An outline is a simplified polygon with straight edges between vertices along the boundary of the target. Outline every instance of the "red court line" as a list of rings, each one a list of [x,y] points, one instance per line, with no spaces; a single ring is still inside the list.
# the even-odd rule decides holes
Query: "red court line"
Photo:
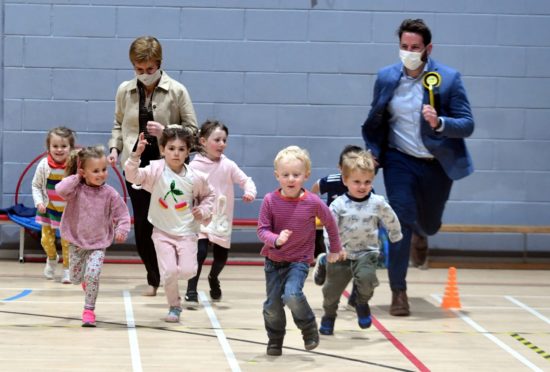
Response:
[[[371,314],[372,321],[374,325],[394,346],[420,371],[425,372],[429,372],[430,370],[405,346],[388,330],[377,320],[375,316]],[[347,298],[349,298],[349,292],[344,290],[343,295]]]

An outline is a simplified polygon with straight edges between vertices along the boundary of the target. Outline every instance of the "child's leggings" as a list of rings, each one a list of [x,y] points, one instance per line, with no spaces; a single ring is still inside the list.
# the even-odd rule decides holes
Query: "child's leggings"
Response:
[[[217,278],[225,266],[228,258],[229,249],[222,247],[219,245],[211,242],[207,239],[199,239],[198,242],[198,254],[197,252],[198,267],[196,276],[188,281],[187,292],[197,292],[198,283],[204,262],[207,256],[208,246],[212,245],[213,255],[213,259],[209,275],[210,278]]]
[[[57,256],[55,229],[48,225],[42,225],[41,234],[41,244],[47,256],[51,260],[55,260]],[[68,270],[69,266],[69,242],[61,238],[62,255],[63,259],[63,268]]]
[[[70,276],[72,284],[77,284],[84,283],[83,287],[85,292],[85,309],[94,310],[99,288],[99,280],[105,256],[105,250],[101,249],[83,249],[73,244],[69,244],[70,248]]]
[[[182,279],[186,280],[196,275],[197,269],[197,238],[194,236],[172,236],[154,227],[152,237],[155,247],[161,278],[164,282],[164,288],[169,306],[181,307],[179,291],[178,279]]]

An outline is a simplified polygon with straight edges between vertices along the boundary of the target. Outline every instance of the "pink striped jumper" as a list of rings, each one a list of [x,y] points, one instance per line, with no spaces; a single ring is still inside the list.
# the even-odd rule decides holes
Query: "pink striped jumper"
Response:
[[[265,195],[259,214],[257,235],[264,244],[260,254],[275,262],[305,262],[310,263],[314,261],[315,233],[316,229],[315,218],[318,217],[327,230],[330,243],[330,251],[336,253],[342,249],[336,222],[331,212],[324,202],[315,194],[305,190],[302,196],[298,198],[288,198],[282,195],[280,189]],[[280,232],[285,229],[291,230],[292,234],[287,242],[280,247],[275,247],[275,242]]]

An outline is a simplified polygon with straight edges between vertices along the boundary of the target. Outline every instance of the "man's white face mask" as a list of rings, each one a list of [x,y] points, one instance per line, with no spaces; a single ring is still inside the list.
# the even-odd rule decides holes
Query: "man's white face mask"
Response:
[[[400,50],[399,52],[399,56],[404,66],[409,70],[415,70],[421,66],[424,61],[422,60],[422,56],[424,51],[418,52],[414,52],[410,51]]]

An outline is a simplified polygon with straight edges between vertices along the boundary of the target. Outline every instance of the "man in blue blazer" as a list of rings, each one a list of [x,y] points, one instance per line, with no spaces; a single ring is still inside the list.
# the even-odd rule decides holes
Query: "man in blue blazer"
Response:
[[[383,170],[385,187],[389,202],[402,223],[403,239],[399,242],[391,244],[388,269],[392,298],[390,314],[396,316],[408,316],[410,312],[406,289],[406,277],[410,253],[414,265],[421,266],[425,263],[427,252],[427,235],[433,235],[439,230],[445,205],[448,199],[453,181],[473,173],[473,164],[463,138],[470,136],[474,129],[473,117],[460,74],[455,70],[430,59],[432,48],[430,30],[422,19],[408,19],[403,21],[397,32],[400,42],[399,56],[402,62],[385,67],[379,71],[375,84],[373,99],[368,117],[362,127],[362,133],[366,146],[372,153]],[[411,253],[411,237],[413,242],[413,250]]]

